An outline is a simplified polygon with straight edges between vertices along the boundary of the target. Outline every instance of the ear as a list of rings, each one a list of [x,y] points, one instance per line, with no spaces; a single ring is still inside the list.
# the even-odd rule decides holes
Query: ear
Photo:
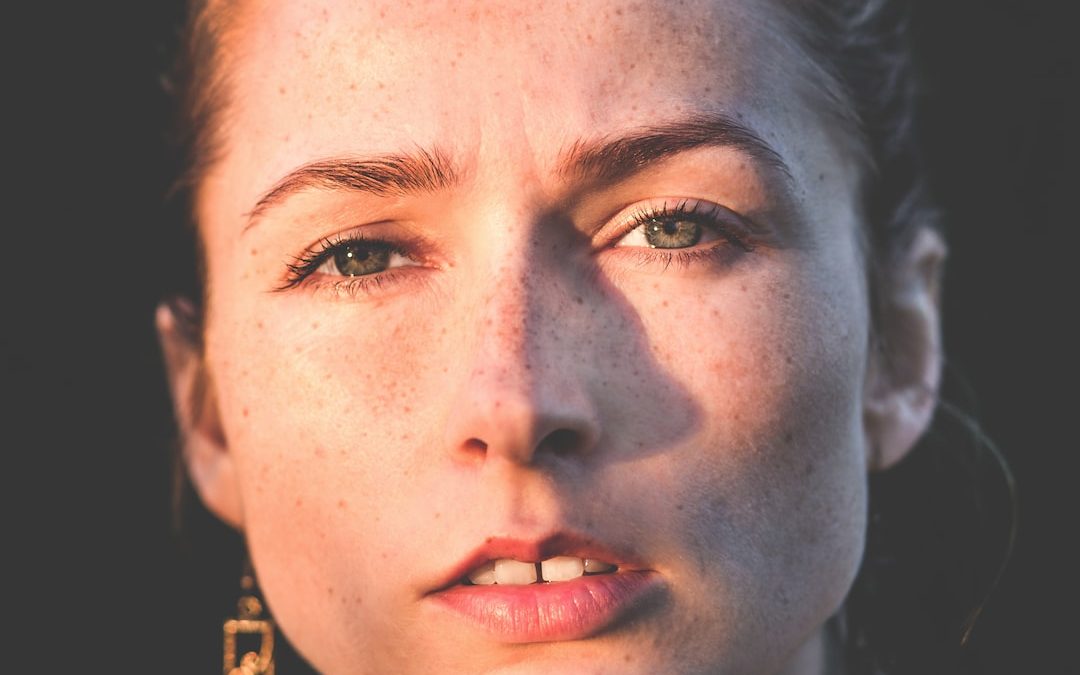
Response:
[[[906,251],[882,275],[885,280],[880,294],[877,333],[870,355],[864,392],[864,424],[869,452],[868,465],[871,470],[886,470],[905,457],[928,427],[936,407],[943,363],[940,324],[940,285],[947,247],[938,231],[922,227]]]
[[[205,505],[221,519],[237,529],[242,529],[243,519],[235,466],[222,430],[214,385],[205,364],[201,335],[194,306],[186,299],[179,298],[158,305],[155,319],[173,401],[183,459],[195,488]]]

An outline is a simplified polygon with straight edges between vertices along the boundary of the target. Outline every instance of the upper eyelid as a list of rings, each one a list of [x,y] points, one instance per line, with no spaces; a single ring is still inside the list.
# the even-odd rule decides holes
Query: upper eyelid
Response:
[[[612,244],[644,223],[640,222],[650,217],[690,214],[718,222],[735,221],[741,226],[751,229],[752,223],[732,210],[710,200],[685,197],[664,197],[636,203],[621,209],[607,219],[597,228],[593,238],[599,243]]]

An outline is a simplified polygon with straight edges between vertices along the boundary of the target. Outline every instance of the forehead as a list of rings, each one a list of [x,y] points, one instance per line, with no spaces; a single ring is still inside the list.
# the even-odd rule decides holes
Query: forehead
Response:
[[[788,30],[790,18],[778,3],[752,0],[527,3],[521,2],[369,2],[315,0],[247,5],[237,16],[229,42],[230,101],[226,153],[250,168],[251,185],[232,185],[253,194],[305,161],[345,154],[391,153],[422,147],[440,147],[466,166],[487,148],[527,148],[529,156],[505,157],[505,162],[532,162],[541,173],[565,147],[579,140],[701,112],[720,112],[741,119],[785,154],[806,155],[808,143],[827,144],[827,138],[809,139],[806,119],[814,98],[802,56]]]

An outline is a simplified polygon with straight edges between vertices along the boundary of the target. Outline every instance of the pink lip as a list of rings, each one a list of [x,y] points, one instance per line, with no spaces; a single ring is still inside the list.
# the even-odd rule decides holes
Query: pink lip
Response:
[[[535,542],[493,538],[453,568],[442,585],[427,595],[429,599],[451,610],[499,641],[511,643],[570,640],[586,638],[627,617],[647,599],[662,588],[662,581],[655,572],[643,568],[628,556],[611,550],[589,539],[569,534],[561,533]],[[522,561],[539,561],[560,555],[597,559],[617,565],[619,571],[609,574],[587,575],[570,581],[513,586],[509,585],[467,585],[461,583],[467,573],[488,560],[510,558]]]

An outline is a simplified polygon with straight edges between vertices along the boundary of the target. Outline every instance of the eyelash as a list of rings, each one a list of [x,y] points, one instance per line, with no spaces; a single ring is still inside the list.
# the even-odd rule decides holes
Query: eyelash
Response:
[[[723,255],[729,254],[732,245],[744,252],[751,252],[755,249],[742,226],[732,224],[736,217],[721,206],[697,201],[681,200],[673,206],[665,202],[658,207],[650,206],[642,207],[633,212],[629,223],[610,241],[617,242],[638,228],[657,220],[679,220],[690,221],[719,236],[719,240],[681,249],[669,249],[637,246],[617,247],[623,255],[631,255],[641,266],[659,264],[664,271],[673,265],[682,268],[719,259]],[[286,264],[287,277],[275,291],[286,291],[301,286],[329,260],[345,247],[360,245],[378,246],[390,253],[416,260],[415,250],[411,255],[409,249],[420,248],[419,244],[403,245],[383,239],[370,239],[360,232],[323,239]],[[335,293],[354,297],[361,294],[374,293],[399,280],[402,270],[414,266],[394,267],[368,275],[338,277],[331,281],[319,282],[318,287],[326,287]]]
[[[285,265],[288,271],[285,282],[274,290],[279,291],[286,291],[300,286],[330,259],[346,246],[371,245],[380,247],[392,254],[396,254],[413,259],[415,254],[411,255],[407,248],[382,239],[371,239],[360,233],[356,233],[323,239]],[[343,276],[331,281],[319,283],[320,288],[324,286],[335,292],[352,297],[362,293],[375,292],[396,280],[400,268],[394,267],[374,274],[358,276]]]
[[[681,269],[697,264],[716,260],[730,253],[729,246],[733,245],[745,253],[753,252],[754,246],[743,226],[732,223],[739,218],[720,205],[697,201],[684,200],[671,207],[666,201],[658,208],[650,206],[640,208],[634,212],[630,226],[623,229],[613,240],[619,241],[635,230],[654,220],[683,220],[693,222],[718,235],[720,240],[701,245],[679,249],[668,249],[653,247],[619,247],[624,255],[632,256],[641,266],[659,264],[665,270],[674,265]]]

